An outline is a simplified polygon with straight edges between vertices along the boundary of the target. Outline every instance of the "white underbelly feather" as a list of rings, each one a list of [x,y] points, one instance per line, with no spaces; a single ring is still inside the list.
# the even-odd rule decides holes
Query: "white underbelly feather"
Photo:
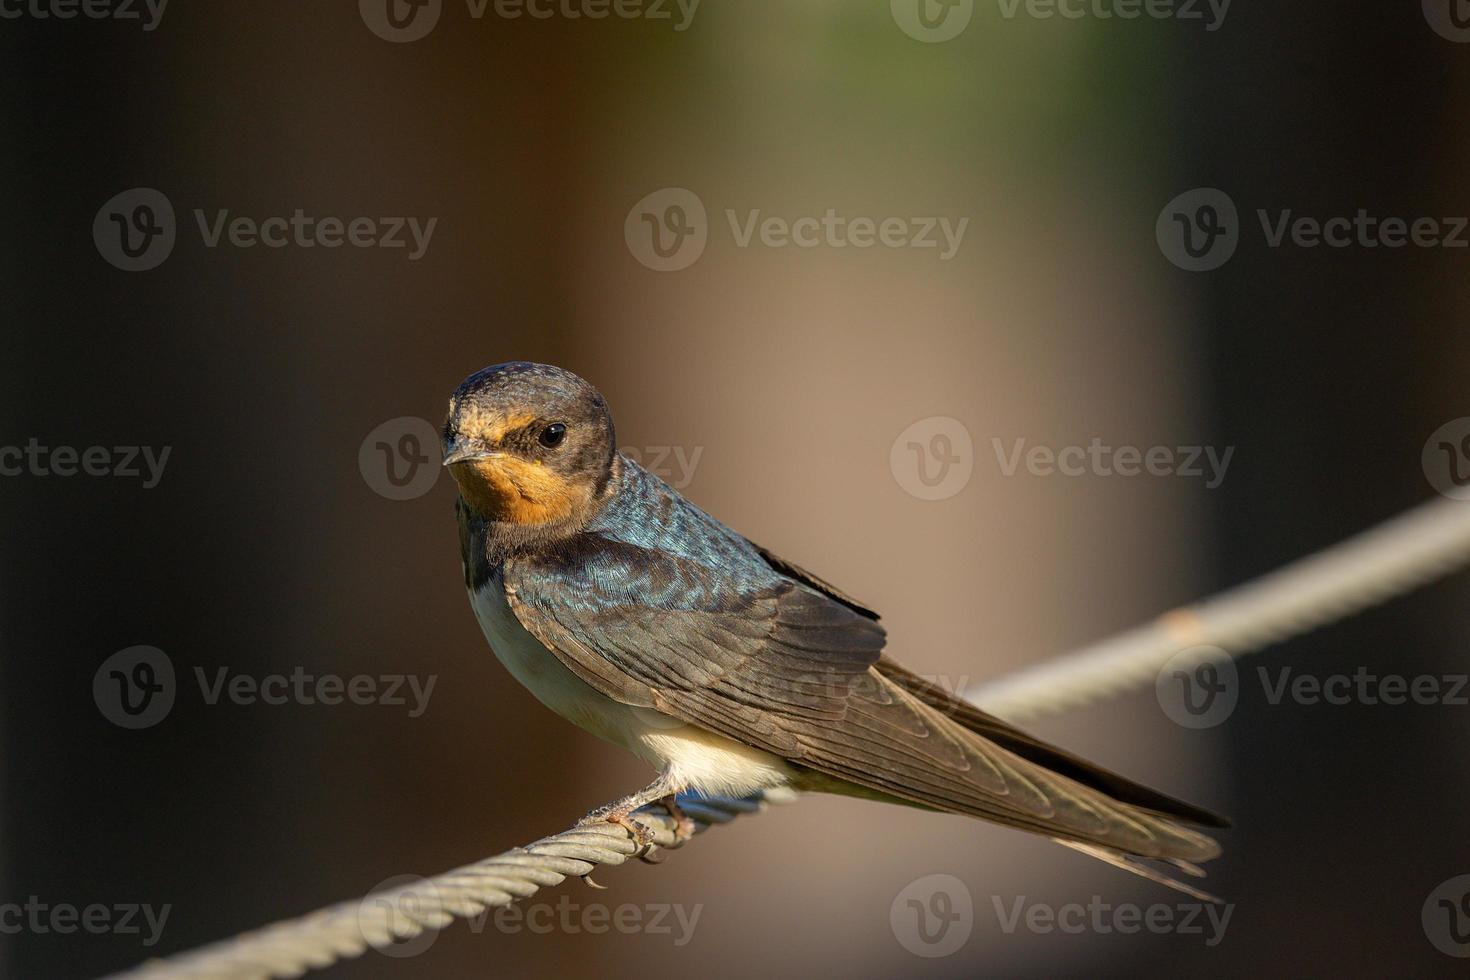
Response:
[[[602,694],[573,674],[558,658],[520,624],[506,601],[500,579],[493,575],[479,590],[470,592],[471,606],[497,658],[515,678],[548,708],[594,735],[621,746],[668,774],[679,786],[707,794],[742,796],[760,788],[786,785],[796,774],[782,758],[693,726],[653,710],[624,704]]]

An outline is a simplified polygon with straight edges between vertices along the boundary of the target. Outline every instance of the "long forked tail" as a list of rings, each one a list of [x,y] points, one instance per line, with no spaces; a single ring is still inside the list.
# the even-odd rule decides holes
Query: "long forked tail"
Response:
[[[1197,878],[1205,874],[1195,861],[1207,860],[1219,853],[1217,842],[1183,825],[1224,828],[1230,825],[1226,818],[1142,785],[1042,741],[960,699],[885,657],[874,666],[882,677],[939,714],[948,722],[1000,749],[1021,765],[1019,774],[1049,789],[1051,797],[1072,795],[1065,789],[1069,783],[1078,793],[1077,801],[1096,810],[1111,810],[1114,818],[1145,831],[1155,846],[1144,853],[1084,834],[1046,834],[1054,840],[1090,856],[1203,901],[1218,902],[1218,898],[1174,877],[1157,865]],[[1022,827],[1025,821],[1000,820]]]
[[[1056,842],[1111,865],[1205,902],[1223,904],[1223,899],[1178,879],[1132,855],[1100,846],[1057,838],[1053,838]],[[1193,877],[1203,877],[1206,873],[1198,866],[1186,861],[1175,859],[1165,859],[1164,863]]]

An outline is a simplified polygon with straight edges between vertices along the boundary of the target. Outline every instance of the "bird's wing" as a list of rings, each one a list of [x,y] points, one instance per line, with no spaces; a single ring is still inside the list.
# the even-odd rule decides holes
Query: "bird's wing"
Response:
[[[763,560],[775,571],[782,575],[802,583],[807,586],[875,622],[880,619],[879,613],[812,573],[753,542],[749,542]]]
[[[519,621],[580,678],[609,697],[655,710],[767,751],[835,779],[939,810],[973,815],[1081,845],[1127,854],[1185,862],[1203,861],[1219,853],[1214,840],[1038,764],[976,733],[888,677],[877,667],[885,640],[883,628],[867,616],[803,584],[778,576],[741,578],[684,557],[590,535],[552,557],[522,557],[506,563],[506,598]]]
[[[1102,792],[1113,799],[1201,825],[1224,828],[1230,826],[1229,820],[1210,811],[1154,790],[1040,740],[1009,723],[985,712],[937,684],[906,669],[885,654],[874,666],[881,675],[966,728],[1023,758]],[[876,622],[880,614],[829,583],[792,562],[751,541],[763,560],[776,572],[798,581]]]

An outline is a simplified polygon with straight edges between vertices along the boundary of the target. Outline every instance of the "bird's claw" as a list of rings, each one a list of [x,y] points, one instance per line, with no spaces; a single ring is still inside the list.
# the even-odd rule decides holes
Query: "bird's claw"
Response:
[[[654,832],[651,828],[634,818],[629,814],[603,809],[592,811],[578,821],[578,826],[593,826],[604,823],[609,823],[619,826],[628,831],[638,846],[641,856],[654,846]]]
[[[675,797],[671,796],[658,802],[667,810],[674,823],[674,841],[673,848],[681,846],[693,837],[697,830],[697,825],[694,820],[687,815],[678,804]]]

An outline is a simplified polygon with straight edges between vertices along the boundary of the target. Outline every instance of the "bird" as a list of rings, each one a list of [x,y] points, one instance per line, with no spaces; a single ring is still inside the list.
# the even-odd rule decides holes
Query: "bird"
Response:
[[[1199,828],[1228,828],[1228,819],[1127,779],[994,717],[892,659],[879,613],[812,573],[760,546],[705,512],[618,448],[611,408],[596,387],[569,371],[547,364],[513,360],[476,371],[452,392],[443,431],[443,465],[453,477],[464,581],[475,616],[498,661],[548,709],[649,763],[658,775],[647,788],[587,814],[582,823],[610,822],[624,827],[647,850],[653,834],[633,813],[656,803],[671,813],[680,843],[693,833],[693,823],[678,805],[678,795],[739,797],[774,788],[832,793],[978,818],[1036,834],[1203,900],[1218,900],[1174,875],[1203,876],[1200,864],[1220,854],[1218,842]]]

